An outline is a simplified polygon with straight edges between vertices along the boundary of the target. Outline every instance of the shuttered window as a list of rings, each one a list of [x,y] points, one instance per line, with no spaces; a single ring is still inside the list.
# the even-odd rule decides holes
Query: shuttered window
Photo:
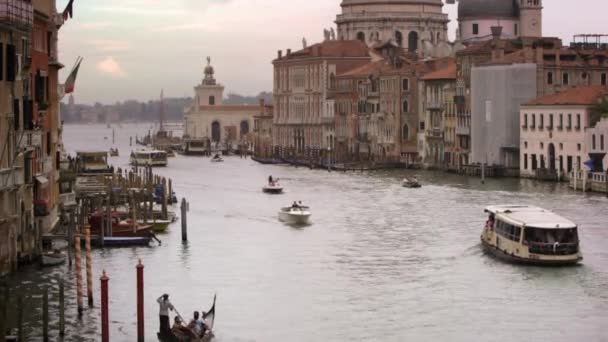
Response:
[[[6,80],[10,82],[14,82],[15,81],[16,73],[16,50],[15,45],[9,44],[7,44],[6,49]]]
[[[18,131],[20,127],[20,103],[19,99],[13,99],[13,105],[14,123],[14,127],[15,131]]]
[[[5,59],[4,52],[4,44],[0,43],[0,81],[3,81],[4,79],[4,64]]]

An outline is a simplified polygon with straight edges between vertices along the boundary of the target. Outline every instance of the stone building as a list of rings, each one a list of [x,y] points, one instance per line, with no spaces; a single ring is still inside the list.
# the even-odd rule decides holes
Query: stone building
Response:
[[[447,33],[448,15],[442,12],[443,2],[439,0],[343,0],[341,4],[342,12],[336,17],[338,40],[352,40],[357,39],[371,46],[391,40],[404,49],[410,52],[422,52],[424,45],[439,47],[443,45],[443,49],[449,49],[447,42]],[[428,48],[424,52],[430,53],[432,49]]]
[[[273,60],[274,72],[274,88],[273,143],[277,153],[297,155],[301,157],[319,157],[329,151],[333,154],[335,138],[335,118],[334,114],[335,106],[335,101],[328,96],[328,90],[336,81],[336,75],[358,66],[369,62],[370,58],[367,46],[358,40],[327,40],[323,42],[306,47],[293,53],[289,48],[284,56],[280,50],[277,59]]]
[[[207,58],[207,65],[204,69],[204,79],[194,88],[195,94],[192,104],[185,110],[184,121],[184,134],[185,138],[210,141],[210,149],[225,151],[238,149],[242,146],[253,144],[248,133],[251,133],[254,117],[259,111],[259,106],[241,105],[223,105],[224,86],[216,82],[214,75],[214,69],[210,63],[210,58]]]
[[[573,88],[554,94],[544,95],[522,105],[520,112],[521,131],[520,144],[520,176],[525,177],[535,177],[547,179],[567,178],[572,171],[584,170],[584,163],[590,158],[594,158],[601,172],[606,149],[600,127],[594,128],[590,115],[589,108],[608,94],[608,89],[601,85],[590,86]]]
[[[273,106],[265,104],[264,99],[260,99],[259,113],[254,116],[253,145],[254,155],[263,158],[269,158],[273,157],[273,144],[272,137],[273,115]]]
[[[510,39],[521,37],[533,37],[538,38],[542,37],[542,0],[459,0],[458,9],[458,18],[459,26],[457,39],[463,42],[467,42],[492,39],[492,27],[498,26],[502,27],[501,38]]]
[[[608,172],[608,117],[604,117],[592,127],[585,130],[585,143],[587,147],[588,156],[592,162],[592,172]]]

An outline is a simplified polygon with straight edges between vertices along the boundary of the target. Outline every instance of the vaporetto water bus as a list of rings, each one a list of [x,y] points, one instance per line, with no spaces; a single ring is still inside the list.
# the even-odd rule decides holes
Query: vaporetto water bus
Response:
[[[481,238],[482,245],[487,252],[503,260],[516,263],[535,265],[557,266],[577,264],[582,258],[577,225],[571,221],[560,216],[548,210],[533,206],[515,205],[502,205],[485,207],[485,212],[489,214],[488,219],[482,231]]]
[[[145,166],[159,167],[163,167],[167,166],[168,161],[167,152],[158,150],[140,150],[132,152],[130,158],[130,162],[132,165]]]

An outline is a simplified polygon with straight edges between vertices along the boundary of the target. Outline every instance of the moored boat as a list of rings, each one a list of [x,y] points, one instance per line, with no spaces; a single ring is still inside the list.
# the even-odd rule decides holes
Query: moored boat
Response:
[[[152,230],[155,232],[161,233],[166,231],[168,227],[172,222],[171,220],[166,220],[158,219],[154,220],[150,219],[147,223],[152,225]],[[138,225],[144,225],[144,221],[142,220],[138,220]]]
[[[119,218],[118,213],[115,212],[111,214],[112,218],[112,237],[150,237],[153,233],[153,225],[151,224],[143,225],[135,224],[129,219],[121,221]],[[101,228],[103,225],[105,214],[100,212],[95,212],[89,218],[89,222],[92,235],[101,235]],[[110,234],[103,234],[107,236]]]
[[[166,167],[168,163],[167,156],[167,152],[158,150],[140,150],[131,153],[130,162],[132,165],[143,166],[162,167]]]
[[[402,186],[404,187],[411,188],[420,188],[421,186],[421,185],[415,177],[411,178],[404,178],[402,182]]]
[[[289,224],[304,225],[308,224],[311,215],[310,208],[307,206],[295,205],[293,206],[281,208],[279,212],[279,220]]]
[[[530,265],[551,266],[574,265],[582,260],[582,256],[578,234],[578,228],[576,224],[550,211],[538,207],[522,205],[504,205],[500,206],[489,206],[484,211],[490,215],[481,234],[482,245],[486,251],[500,259],[510,262]]]
[[[41,262],[42,266],[54,266],[63,264],[66,260],[66,256],[65,253],[63,253],[57,250],[55,250],[55,251],[43,253]]]
[[[153,238],[151,237],[140,236],[138,237],[103,237],[103,243],[104,247],[120,247],[143,246],[148,246]],[[101,246],[101,237],[91,240],[92,244],[96,246]]]

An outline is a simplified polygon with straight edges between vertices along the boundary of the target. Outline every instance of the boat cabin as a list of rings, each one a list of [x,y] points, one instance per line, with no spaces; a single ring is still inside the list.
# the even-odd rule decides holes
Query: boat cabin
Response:
[[[133,165],[152,166],[154,167],[159,166],[167,166],[167,162],[168,158],[166,151],[156,150],[139,150],[141,151],[136,151],[131,154],[131,162]]]
[[[77,173],[111,173],[111,169],[108,165],[108,151],[77,151],[76,155]]]

